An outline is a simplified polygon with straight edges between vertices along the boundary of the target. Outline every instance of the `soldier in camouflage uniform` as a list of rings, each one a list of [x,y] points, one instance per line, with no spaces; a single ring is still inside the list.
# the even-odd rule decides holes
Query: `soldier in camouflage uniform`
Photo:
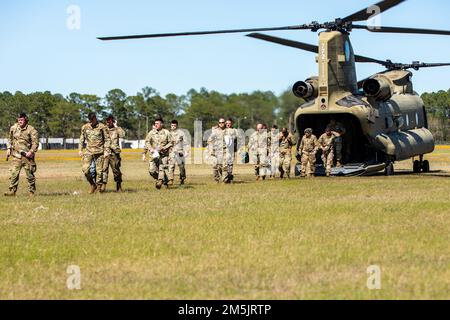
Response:
[[[305,134],[298,145],[297,150],[298,155],[300,155],[301,159],[301,177],[305,177],[307,168],[309,163],[309,168],[308,177],[313,177],[315,173],[316,155],[319,146],[318,141],[316,136],[312,134],[314,132],[309,128],[304,131]]]
[[[90,113],[88,116],[89,122],[82,127],[79,144],[79,154],[82,159],[83,164],[82,166],[82,170],[91,187],[89,193],[92,194],[97,190],[101,193],[105,192],[107,176],[106,172],[108,168],[104,166],[105,158],[110,157],[110,151],[111,141],[109,131],[107,126],[99,122],[98,121],[95,113]],[[94,179],[91,174],[90,170],[91,162],[94,161],[95,163],[96,178]],[[83,146],[86,145],[85,151],[83,153]]]
[[[123,139],[125,136],[125,132],[122,128],[118,126],[116,121],[113,115],[110,115],[106,120],[108,128],[111,141],[110,148],[110,156],[106,158],[104,163],[105,171],[105,185],[108,181],[109,167],[111,167],[116,185],[116,191],[121,193],[122,189],[122,183],[121,162],[121,154],[120,139]]]
[[[270,178],[275,178],[280,164],[280,152],[279,135],[280,133],[277,125],[273,125],[271,130],[270,139],[270,143],[269,154],[271,166],[270,170],[271,174],[270,173]]]
[[[334,157],[335,135],[331,132],[331,127],[327,127],[325,133],[319,138],[318,142],[322,151],[322,158],[323,164],[326,168],[326,175],[328,178],[331,174],[331,170],[333,165]]]
[[[335,121],[337,120],[332,119],[328,125],[332,132],[335,137],[334,146],[335,144],[335,149],[336,163],[337,167],[341,167],[342,166],[342,162],[343,156],[342,157],[343,141],[343,136],[345,135],[346,131],[346,130],[342,123],[338,122]]]
[[[252,161],[255,165],[255,170],[256,180],[259,181],[260,179],[265,180],[266,176],[270,173],[270,160],[269,156],[270,138],[270,134],[268,134],[267,129],[264,129],[264,124],[258,124],[256,128],[256,132],[251,135],[249,141],[249,149],[252,157]]]
[[[184,184],[186,178],[185,161],[185,157],[187,153],[185,149],[187,147],[187,143],[185,135],[183,131],[178,128],[178,121],[174,119],[171,123],[171,134],[173,143],[173,147],[171,151],[169,162],[170,167],[169,174],[169,184],[173,184],[176,165],[178,165],[180,173],[180,185]]]
[[[226,129],[226,122],[224,118],[221,118],[217,127],[214,127],[210,136],[207,141],[208,145],[208,149],[210,162],[213,168],[214,180],[218,183],[222,181],[227,182],[228,174],[223,178],[223,172],[228,172],[227,155],[227,145],[225,141]]]
[[[5,196],[15,196],[18,186],[21,169],[24,168],[26,173],[27,179],[29,186],[29,195],[32,196],[36,193],[36,180],[34,174],[36,171],[35,154],[38,150],[39,144],[39,140],[38,133],[32,126],[28,124],[28,119],[25,113],[21,113],[18,118],[18,122],[11,127],[9,131],[9,136],[7,142],[7,158],[12,157],[12,165],[10,170],[11,174],[10,179],[9,192],[5,192]]]
[[[238,135],[238,131],[233,127],[233,120],[229,118],[226,122],[226,127],[225,132],[224,139],[226,146],[226,170],[227,174],[224,179],[225,183],[230,183],[233,181],[234,177],[233,173],[236,144]]]
[[[170,174],[169,169],[169,158],[171,150],[173,146],[172,134],[167,130],[163,128],[164,122],[162,119],[157,119],[154,124],[154,128],[148,134],[146,138],[143,155],[144,162],[148,152],[150,158],[149,165],[149,172],[150,176],[157,180],[156,185],[156,189],[161,189],[163,183],[168,188],[168,178]]]
[[[277,140],[279,141],[279,156],[280,160],[279,164],[280,178],[283,179],[285,173],[288,179],[290,178],[291,168],[292,156],[293,136],[289,132],[287,128],[282,128],[282,129]]]

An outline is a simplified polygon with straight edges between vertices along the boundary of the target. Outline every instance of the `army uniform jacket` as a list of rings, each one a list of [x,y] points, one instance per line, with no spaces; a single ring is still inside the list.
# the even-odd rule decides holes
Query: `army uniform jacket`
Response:
[[[186,138],[184,133],[181,129],[171,130],[170,132],[172,139],[173,145],[172,150],[174,154],[176,153],[180,154],[181,152],[184,156],[186,154],[185,149],[185,148],[187,144]]]
[[[16,158],[21,159],[22,157],[21,153],[25,152],[26,153],[30,151],[34,153],[38,152],[39,142],[39,138],[37,130],[33,127],[27,124],[24,128],[20,128],[19,124],[14,124],[9,131],[9,137],[7,142],[7,146],[11,151],[11,155]]]
[[[107,126],[101,123],[97,123],[94,127],[90,124],[92,123],[88,123],[83,126],[81,130],[81,134],[79,144],[79,151],[82,151],[84,143],[86,146],[86,150],[88,154],[95,155],[102,154],[106,151],[109,152],[111,145],[111,140],[109,132]]]
[[[121,152],[120,143],[120,139],[124,138],[125,136],[125,131],[120,127],[114,127],[112,128],[108,128],[111,141],[110,150],[116,154],[120,154]]]
[[[325,132],[319,139],[318,142],[321,148],[324,152],[328,152],[333,151],[335,139],[335,135],[333,134],[332,133],[329,137]]]
[[[162,129],[158,131],[157,129],[152,129],[148,134],[146,138],[144,149],[144,153],[156,150],[160,155],[164,156],[168,156],[173,146],[173,142],[171,133],[167,129]]]
[[[221,150],[223,152],[227,151],[226,150],[226,145],[225,141],[226,129],[222,129],[218,127],[216,127],[212,129],[212,133],[210,137],[208,139],[208,146],[209,152],[211,156],[215,156],[217,151]]]
[[[279,136],[279,152],[283,154],[286,154],[291,152],[293,144],[293,137],[290,133],[286,138],[283,134],[284,133],[280,133]]]
[[[317,151],[319,146],[317,138],[315,135],[310,135],[312,136],[308,138],[305,136],[303,136],[298,149],[300,153],[310,153],[315,152]]]
[[[256,131],[250,136],[249,143],[249,147],[250,151],[256,154],[261,155],[268,155],[271,143],[270,134],[267,133],[267,131],[260,132]]]

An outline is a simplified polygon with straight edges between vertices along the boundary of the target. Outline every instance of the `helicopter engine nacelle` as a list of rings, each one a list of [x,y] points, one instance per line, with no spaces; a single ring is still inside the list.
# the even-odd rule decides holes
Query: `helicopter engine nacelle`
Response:
[[[377,100],[387,101],[392,95],[391,85],[388,79],[384,77],[380,76],[376,76],[376,77],[368,79],[364,82],[363,86],[363,90],[365,94],[369,97],[373,97]]]
[[[310,78],[305,81],[300,81],[294,84],[293,88],[293,92],[296,97],[301,98],[306,100],[310,100],[316,98],[318,95],[318,80],[314,78]]]

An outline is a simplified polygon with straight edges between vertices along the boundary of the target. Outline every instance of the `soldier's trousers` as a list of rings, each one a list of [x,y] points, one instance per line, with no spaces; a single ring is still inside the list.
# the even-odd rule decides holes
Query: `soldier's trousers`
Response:
[[[291,152],[281,152],[280,155],[279,169],[280,173],[284,175],[286,173],[288,177],[290,177],[291,169],[292,156]]]
[[[264,153],[260,153],[262,154],[255,154],[254,156],[253,163],[255,163],[255,175],[258,176],[264,177],[268,175],[270,175],[270,168],[271,166],[269,157]]]
[[[311,152],[304,152],[302,153],[301,162],[301,175],[305,177],[308,166],[309,165],[308,175],[314,175],[315,173],[316,157],[315,153]]]
[[[105,179],[104,183],[108,183],[109,170],[110,166],[114,177],[114,181],[117,182],[122,182],[122,174],[120,169],[121,167],[121,158],[120,153],[116,153],[112,152],[110,156],[107,159],[106,157],[104,162],[105,174]]]
[[[330,175],[333,164],[334,158],[334,152],[332,151],[328,151],[330,152],[323,152],[321,157],[323,162],[323,164],[326,169],[326,173]]]
[[[36,181],[34,173],[36,172],[37,167],[34,159],[30,159],[23,157],[20,159],[13,157],[12,160],[12,164],[10,170],[11,175],[10,176],[10,185],[9,187],[10,191],[16,192],[19,184],[19,179],[22,168],[24,168],[26,174],[29,187],[29,192],[35,193],[36,189]]]
[[[108,167],[105,168],[104,164],[105,160],[103,153],[99,154],[84,154],[82,162],[82,170],[87,180],[91,184],[106,184],[107,179],[106,174]],[[91,164],[94,160],[96,174],[96,178],[94,179],[91,173]]]
[[[177,153],[175,153],[170,156],[169,167],[169,180],[174,180],[175,170],[177,165],[178,165],[180,177],[180,181],[186,179],[185,160],[185,156],[181,156]]]
[[[233,163],[229,161],[227,161],[226,157],[220,156],[222,157],[218,157],[214,155],[210,156],[213,173],[215,181],[220,182],[221,180],[225,182],[230,181],[232,180],[233,174]],[[223,174],[226,173],[225,177]]]
[[[170,173],[169,172],[169,155],[160,155],[160,157],[153,159],[152,158],[149,162],[149,172],[150,176],[154,178],[155,180],[159,180],[166,181],[168,178]]]
[[[280,161],[280,157],[277,151],[277,153],[272,155],[270,158],[271,167],[270,168],[271,174],[274,178],[276,174],[279,167],[281,163]]]

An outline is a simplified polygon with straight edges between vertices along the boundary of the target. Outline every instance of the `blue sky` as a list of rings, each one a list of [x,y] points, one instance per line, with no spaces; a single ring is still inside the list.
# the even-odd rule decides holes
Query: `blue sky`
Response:
[[[91,0],[56,1],[52,0],[1,1],[0,38],[1,43],[0,60],[0,91],[21,91],[25,93],[48,90],[66,95],[71,92],[90,93],[104,96],[109,89],[121,88],[128,94],[134,94],[145,86],[152,86],[162,94],[170,93],[183,94],[192,88],[197,89],[204,87],[226,93],[259,90],[271,90],[278,94],[295,83],[317,73],[314,54],[245,37],[243,34],[105,42],[97,40],[97,36],[255,27],[295,25],[317,20],[322,22],[345,16],[376,2],[372,0],[321,1],[291,0],[268,1],[264,0],[170,0],[166,1],[142,0],[119,1]],[[356,53],[384,60],[388,58],[402,62],[417,60],[428,62],[450,62],[450,37],[384,34],[374,34],[357,30],[352,33],[352,42]],[[450,29],[450,2],[445,0],[410,0],[382,15],[382,25],[445,29]],[[450,68],[426,69],[414,73],[415,91],[422,92],[450,88],[450,72]],[[308,31],[269,32],[272,35],[317,44],[317,35]],[[81,30],[69,30],[66,25],[68,15],[66,11],[71,4],[81,8]],[[381,70],[379,66],[357,64],[358,77],[362,78]]]

